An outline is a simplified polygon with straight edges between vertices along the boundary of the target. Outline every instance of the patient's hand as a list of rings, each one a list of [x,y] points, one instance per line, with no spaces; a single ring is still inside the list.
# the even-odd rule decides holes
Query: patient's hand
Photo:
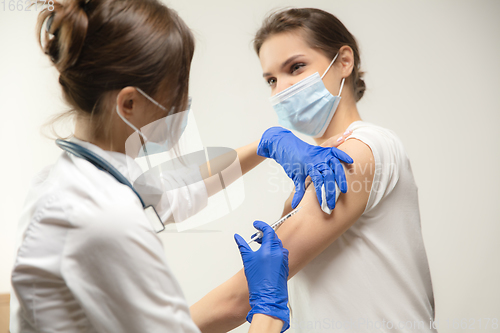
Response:
[[[345,141],[352,133],[352,131],[347,131],[343,134],[338,134],[328,139],[319,146],[323,147],[337,147]]]

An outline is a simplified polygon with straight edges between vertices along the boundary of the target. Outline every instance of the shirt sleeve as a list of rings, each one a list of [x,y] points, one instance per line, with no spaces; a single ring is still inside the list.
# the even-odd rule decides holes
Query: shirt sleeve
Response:
[[[400,173],[399,166],[400,162],[399,156],[400,154],[399,147],[394,140],[391,133],[386,130],[380,129],[373,125],[369,126],[362,126],[358,128],[354,128],[353,132],[348,139],[357,139],[363,142],[371,149],[374,159],[374,176],[368,201],[364,211],[366,213],[379,204],[381,200],[390,194],[398,182]]]
[[[91,205],[93,209],[82,209],[72,214],[74,227],[68,231],[61,266],[61,272],[65,281],[96,330],[100,332],[200,332],[190,317],[189,308],[178,283],[167,264],[161,242],[154,232],[142,209],[132,202],[124,202],[120,205],[108,206]]]

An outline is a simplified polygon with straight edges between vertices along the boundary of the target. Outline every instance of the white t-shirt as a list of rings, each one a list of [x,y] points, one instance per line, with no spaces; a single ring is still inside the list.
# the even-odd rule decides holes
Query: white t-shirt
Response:
[[[374,157],[375,169],[373,183],[366,207],[361,217],[344,233],[289,281],[291,316],[291,332],[396,332],[436,332],[428,325],[434,318],[434,300],[430,273],[421,230],[417,187],[414,180],[409,160],[400,140],[392,131],[363,121],[356,121],[348,127],[354,133],[349,137],[360,140],[370,147]],[[359,191],[364,184],[350,184],[349,191]]]
[[[11,332],[200,332],[191,318],[188,305],[177,281],[167,264],[162,244],[146,216],[138,198],[129,188],[119,182],[109,174],[98,169],[87,161],[64,152],[54,165],[43,170],[33,182],[20,219],[18,233],[18,250],[12,274],[13,289],[11,293]],[[105,151],[89,143],[74,140],[102,157],[109,162],[131,181],[127,166],[127,157],[121,153]],[[203,207],[206,203],[206,190],[193,183],[184,192],[186,204],[190,207],[198,206]]]

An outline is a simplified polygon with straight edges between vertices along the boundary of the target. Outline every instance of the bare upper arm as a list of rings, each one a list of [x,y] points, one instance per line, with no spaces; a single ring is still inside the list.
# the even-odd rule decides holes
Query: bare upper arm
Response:
[[[292,203],[293,197],[295,194],[295,188],[294,188],[291,193],[290,195],[285,202],[283,210],[281,217],[282,215],[282,217],[286,215],[292,211]]]
[[[348,185],[348,192],[340,195],[335,208],[330,215],[322,211],[317,199],[314,186],[309,186],[304,197],[298,206],[302,206],[301,211],[290,218],[278,229],[277,234],[283,242],[283,246],[289,250],[289,256],[290,278],[325,249],[343,233],[351,227],[364,211],[368,200],[374,173],[374,160],[373,155],[369,147],[357,139],[350,139],[338,147],[353,158],[354,163],[350,165],[344,164],[346,172],[346,178]]]

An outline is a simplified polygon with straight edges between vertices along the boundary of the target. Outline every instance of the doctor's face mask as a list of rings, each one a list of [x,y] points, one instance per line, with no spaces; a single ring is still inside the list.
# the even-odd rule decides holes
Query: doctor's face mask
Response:
[[[137,145],[141,147],[138,153],[138,156],[152,155],[155,154],[169,151],[174,147],[183,133],[187,125],[189,112],[191,107],[191,99],[189,96],[188,106],[187,110],[175,113],[175,108],[173,108],[169,111],[139,88],[136,87],[137,91],[158,107],[166,112],[166,116],[159,119],[141,128],[140,130],[119,113],[118,102],[116,108],[116,112],[125,123],[137,132],[144,141],[144,145]],[[134,152],[129,152],[134,156],[137,154]]]
[[[313,137],[321,137],[324,133],[330,122],[337,108],[341,98],[340,96],[345,80],[343,77],[338,96],[333,96],[326,88],[322,80],[338,57],[338,52],[321,77],[318,72],[307,77],[288,88],[271,97],[270,101],[278,117],[279,124],[289,129],[294,130]]]

